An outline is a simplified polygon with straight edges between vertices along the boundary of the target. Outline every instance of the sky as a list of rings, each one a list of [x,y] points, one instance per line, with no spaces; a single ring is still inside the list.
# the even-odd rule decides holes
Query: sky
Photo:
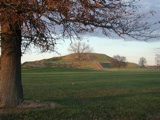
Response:
[[[88,44],[93,48],[93,52],[105,54],[111,57],[112,57],[115,55],[125,56],[128,62],[133,62],[138,64],[140,57],[145,57],[147,61],[147,65],[155,65],[155,54],[160,54],[160,38],[153,41],[141,41],[125,39],[117,39],[105,37],[103,37],[96,35],[98,36],[85,36],[82,41],[82,42],[86,42],[86,44]],[[71,41],[70,40],[66,40],[64,41],[58,41],[58,43],[55,49],[58,52],[54,52],[40,53],[38,50],[32,49],[23,54],[22,59],[22,63],[26,62],[27,61],[32,61],[50,58],[53,57],[61,56],[66,55],[71,53],[68,50],[69,46],[71,43]],[[159,20],[160,22],[160,0],[140,0],[141,7],[142,11],[148,11],[152,10],[156,11],[156,13],[153,18],[152,20]]]

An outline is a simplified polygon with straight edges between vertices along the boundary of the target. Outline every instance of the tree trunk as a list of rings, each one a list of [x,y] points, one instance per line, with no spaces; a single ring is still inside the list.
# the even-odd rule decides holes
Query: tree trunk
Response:
[[[21,80],[21,30],[19,26],[20,25],[11,25],[7,23],[3,23],[5,24],[1,25],[1,33],[2,31],[1,38],[1,60],[1,73],[0,92],[0,107],[2,108],[15,107],[23,101],[23,92]]]

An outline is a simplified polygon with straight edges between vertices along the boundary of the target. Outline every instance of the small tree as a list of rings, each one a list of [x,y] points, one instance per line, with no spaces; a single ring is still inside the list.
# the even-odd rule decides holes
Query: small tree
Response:
[[[114,55],[116,56],[113,56],[113,60],[111,62],[111,66],[114,67],[120,68],[121,67],[126,67],[127,66],[126,57],[118,55]]]
[[[160,55],[158,54],[155,55],[155,60],[157,68],[159,68],[160,66]]]
[[[145,67],[145,66],[147,62],[146,58],[142,57],[139,59],[139,66],[141,67]]]
[[[87,44],[83,42],[76,42],[72,44],[71,44],[68,50],[72,53],[75,53],[75,59],[78,63],[79,68],[81,65],[81,63],[82,61],[87,59],[87,55],[86,57],[87,54],[85,53],[91,53],[93,50],[94,49],[90,47],[89,44]]]

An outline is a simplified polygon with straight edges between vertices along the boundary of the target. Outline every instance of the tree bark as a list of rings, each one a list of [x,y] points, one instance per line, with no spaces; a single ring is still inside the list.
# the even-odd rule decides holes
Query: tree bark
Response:
[[[21,78],[21,30],[19,26],[20,25],[11,25],[7,23],[5,23],[1,25],[1,53],[1,73],[0,92],[0,107],[2,108],[15,107],[20,104],[23,100],[23,92]]]

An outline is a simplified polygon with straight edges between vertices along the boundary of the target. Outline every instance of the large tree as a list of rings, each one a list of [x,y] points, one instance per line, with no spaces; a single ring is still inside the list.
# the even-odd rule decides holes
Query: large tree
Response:
[[[1,67],[0,102],[0,107],[15,107],[23,101],[23,92],[21,80],[21,55],[31,44],[39,48],[44,52],[48,50],[53,50],[57,40],[61,39],[79,37],[78,35],[79,33],[92,32],[97,29],[106,35],[109,35],[110,32],[114,33],[122,37],[130,36],[130,37],[138,39],[147,39],[151,37],[156,37],[155,35],[151,36],[152,31],[150,25],[146,20],[145,14],[138,14],[138,10],[134,3],[135,0],[132,0],[125,2],[121,0],[0,0],[0,21],[1,29],[0,33],[1,39]]]

